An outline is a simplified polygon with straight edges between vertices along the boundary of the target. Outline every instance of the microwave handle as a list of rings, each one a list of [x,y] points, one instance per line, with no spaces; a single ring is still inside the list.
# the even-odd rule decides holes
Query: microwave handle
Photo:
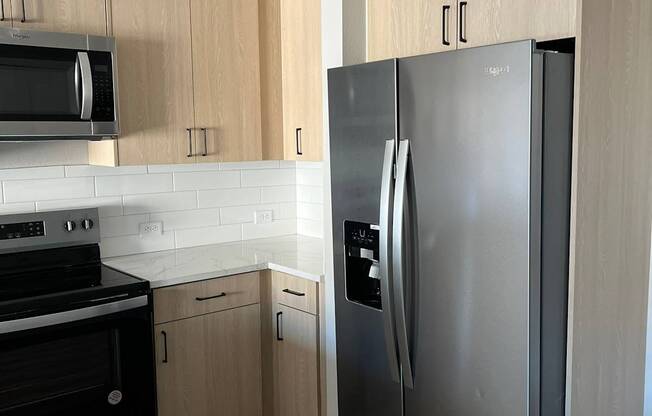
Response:
[[[80,118],[83,120],[90,120],[93,106],[93,90],[92,73],[89,58],[87,52],[78,52],[77,59],[81,81],[81,111]]]

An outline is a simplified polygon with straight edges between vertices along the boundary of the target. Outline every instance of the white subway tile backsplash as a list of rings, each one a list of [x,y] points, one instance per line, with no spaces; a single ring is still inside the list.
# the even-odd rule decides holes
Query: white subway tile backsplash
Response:
[[[174,233],[163,233],[163,235],[142,237],[138,235],[102,238],[100,245],[101,253],[102,257],[110,257],[149,252],[167,250],[175,248],[175,238]]]
[[[261,224],[254,224],[252,223],[242,224],[242,238],[246,240],[251,239],[264,238],[278,236],[296,234],[297,230],[297,224],[296,220],[279,220],[271,223]]]
[[[13,214],[26,213],[33,212],[37,209],[34,202],[25,202],[23,203],[18,203],[0,204],[0,215]]]
[[[217,226],[220,222],[219,208],[210,208],[206,209],[197,209],[171,212],[151,213],[150,216],[150,221],[155,222],[159,221],[163,223],[163,228],[166,232],[173,230],[191,228],[196,228],[208,226]]]
[[[183,192],[135,195],[126,195],[123,197],[124,211],[125,214],[147,213],[188,210],[197,208],[197,198],[195,190]]]
[[[152,165],[148,165],[147,169],[149,173],[158,173],[181,172],[208,171],[214,171],[219,170],[220,166],[219,163],[202,163],[200,164],[172,164]]]
[[[297,200],[297,190],[294,186],[290,185],[288,186],[284,186],[266,187],[261,189],[261,202],[265,203],[282,202],[292,202]]]
[[[242,187],[252,187],[288,185],[294,185],[296,180],[296,169],[263,169],[259,170],[242,170]]]
[[[245,162],[226,162],[220,163],[220,170],[234,170],[257,169],[274,169],[279,167],[279,161],[249,161]]]
[[[236,189],[212,190],[198,191],[198,204],[199,208],[232,206],[243,205],[247,205],[260,203],[261,197],[261,190],[258,188],[240,188]]]
[[[302,219],[307,219],[315,221],[321,221],[323,217],[323,213],[322,212],[323,208],[323,204],[319,204],[305,203],[301,202],[296,204],[297,210],[297,218]]]
[[[147,166],[132,166],[110,167],[101,166],[81,165],[65,166],[65,176],[70,177],[100,176],[111,175],[109,176],[143,174],[147,173]]]
[[[206,227],[191,229],[179,230],[175,231],[176,237],[176,248],[182,248],[203,245],[223,243],[227,242],[238,241],[242,239],[242,232],[240,223],[233,225],[227,225],[212,227]]]
[[[35,167],[29,168],[7,169],[0,169],[0,180],[9,180],[32,179],[59,178],[64,177],[64,166],[51,166],[49,167]]]
[[[222,163],[109,167],[77,165],[0,170],[0,181],[3,191],[0,195],[0,214],[92,207],[99,207],[102,255],[106,257],[241,240],[299,233],[320,237],[323,232],[323,196],[321,163],[286,161],[255,161]],[[163,234],[139,235],[139,225],[145,222],[163,222]],[[254,225],[254,212],[271,209],[273,219],[271,223]]]
[[[297,167],[296,174],[296,185],[305,185],[321,187],[323,186],[323,178],[321,169],[302,168],[303,164]]]
[[[119,216],[123,214],[123,210],[122,197],[100,197],[96,198],[69,199],[63,200],[39,201],[36,202],[36,211],[43,211],[67,209],[79,208],[98,207],[100,217],[106,217]]]
[[[173,191],[173,179],[172,174],[145,174],[141,175],[100,176],[96,178],[97,196],[125,195],[136,194],[159,193]]]
[[[93,178],[68,178],[46,179],[17,180],[3,181],[4,202],[27,202],[39,200],[49,200],[73,198],[81,198],[94,196],[94,187]]]
[[[100,220],[100,232],[102,238],[129,235],[135,235],[139,234],[139,227],[140,223],[144,223],[149,221],[149,214],[141,214],[139,215],[132,215],[112,217],[102,218]]]
[[[208,171],[204,172],[178,172],[174,173],[174,191],[197,190],[217,189],[228,188],[236,188],[240,186],[240,172],[236,171],[223,172],[215,171]]]

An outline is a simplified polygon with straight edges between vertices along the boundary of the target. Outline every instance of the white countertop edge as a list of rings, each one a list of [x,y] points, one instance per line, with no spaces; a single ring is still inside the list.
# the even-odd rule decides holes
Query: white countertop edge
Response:
[[[229,269],[224,269],[208,272],[190,275],[168,278],[157,280],[151,280],[141,277],[135,276],[150,282],[150,288],[154,289],[212,279],[253,272],[268,270],[273,270],[320,283],[322,282],[322,275],[317,275],[277,264],[273,263],[263,263],[259,264],[251,265]]]

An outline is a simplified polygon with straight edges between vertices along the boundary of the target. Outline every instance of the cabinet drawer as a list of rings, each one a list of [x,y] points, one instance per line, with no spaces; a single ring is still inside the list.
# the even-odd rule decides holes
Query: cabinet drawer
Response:
[[[313,314],[318,314],[318,283],[305,279],[299,278],[279,272],[273,272],[272,277],[272,289],[274,300],[281,304],[307,312]]]
[[[259,273],[255,272],[227,277],[168,287],[154,290],[154,322],[159,323],[172,321],[250,304],[258,303],[260,299],[259,292]]]

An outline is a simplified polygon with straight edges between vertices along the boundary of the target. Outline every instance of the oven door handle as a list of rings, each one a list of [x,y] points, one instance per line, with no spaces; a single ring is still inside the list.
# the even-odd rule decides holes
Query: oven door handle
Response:
[[[93,90],[92,73],[88,53],[86,52],[78,52],[77,59],[81,81],[81,112],[80,116],[81,120],[90,120],[91,118],[93,103]]]
[[[94,306],[78,309],[60,312],[52,314],[25,318],[9,321],[0,322],[0,334],[4,334],[21,331],[57,325],[97,317],[108,315],[120,312],[145,306],[149,303],[147,295],[142,296]]]

